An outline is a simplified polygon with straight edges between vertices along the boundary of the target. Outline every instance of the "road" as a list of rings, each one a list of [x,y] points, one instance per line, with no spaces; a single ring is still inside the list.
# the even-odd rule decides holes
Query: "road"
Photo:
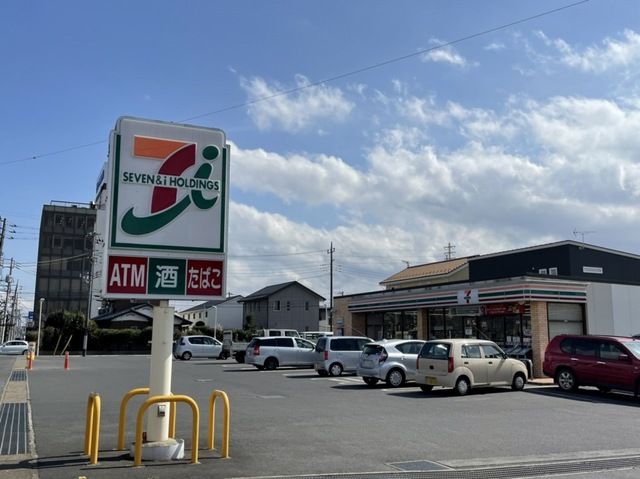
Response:
[[[553,386],[528,386],[522,393],[500,388],[474,391],[464,398],[442,389],[425,394],[415,387],[388,389],[381,384],[370,390],[358,377],[320,378],[312,370],[290,369],[263,371],[230,361],[208,360],[173,361],[173,392],[190,395],[199,403],[202,419],[200,438],[200,466],[181,461],[170,464],[145,463],[142,468],[131,468],[132,460],[123,452],[115,451],[119,403],[125,391],[148,384],[149,356],[72,357],[70,370],[64,371],[62,359],[41,357],[28,377],[40,479],[52,479],[85,476],[89,478],[116,478],[124,472],[129,478],[222,477],[243,477],[378,472],[370,477],[386,477],[401,470],[423,471],[413,477],[539,477],[558,473],[577,478],[609,477],[614,478],[638,477],[640,462],[639,403],[630,396],[619,394],[602,395],[594,390],[585,390],[573,395],[563,393]],[[231,459],[220,459],[218,451],[205,451],[208,396],[213,389],[226,390],[231,402]],[[90,392],[101,394],[103,410],[99,465],[90,467],[82,454],[86,401]],[[178,406],[178,437],[186,439],[186,458],[190,457],[190,411],[184,406]],[[141,400],[132,400],[127,423],[127,442],[133,441],[134,413]],[[471,475],[480,468],[484,470],[483,476]]]

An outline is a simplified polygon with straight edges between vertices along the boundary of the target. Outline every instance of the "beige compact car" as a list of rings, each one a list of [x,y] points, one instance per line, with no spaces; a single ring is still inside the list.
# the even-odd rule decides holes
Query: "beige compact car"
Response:
[[[514,390],[522,390],[527,380],[527,367],[522,361],[508,357],[496,344],[490,341],[477,339],[443,339],[427,341],[418,354],[415,380],[423,391],[428,392],[435,386],[454,388],[459,395],[464,395],[472,388],[484,386],[510,386]]]

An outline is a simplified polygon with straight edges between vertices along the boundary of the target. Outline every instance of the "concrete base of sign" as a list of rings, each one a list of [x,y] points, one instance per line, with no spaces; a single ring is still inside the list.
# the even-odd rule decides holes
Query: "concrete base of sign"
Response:
[[[184,458],[184,440],[182,439],[175,440],[170,438],[165,441],[143,443],[142,448],[142,461],[159,461],[178,460]],[[132,443],[130,449],[130,455],[133,459],[135,455],[135,443]]]

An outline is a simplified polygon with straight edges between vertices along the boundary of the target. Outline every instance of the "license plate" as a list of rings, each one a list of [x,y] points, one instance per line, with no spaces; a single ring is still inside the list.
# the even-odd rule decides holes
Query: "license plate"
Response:
[[[433,377],[426,376],[428,377],[424,378],[426,379],[426,383],[429,385],[437,385],[437,378]]]

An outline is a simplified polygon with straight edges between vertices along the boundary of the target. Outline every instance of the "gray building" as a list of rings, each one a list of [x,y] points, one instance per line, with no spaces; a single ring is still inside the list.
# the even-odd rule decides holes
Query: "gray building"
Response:
[[[35,314],[39,314],[40,299],[44,298],[42,315],[61,310],[86,314],[89,300],[89,284],[88,280],[92,270],[91,263],[93,247],[93,236],[96,219],[96,210],[91,204],[52,201],[50,205],[43,205],[40,229],[36,281],[36,288],[34,300]]]
[[[243,316],[246,324],[249,317],[257,328],[274,329],[294,329],[300,331],[317,331],[319,327],[319,303],[325,299],[315,292],[296,281],[268,286],[247,296],[240,301],[243,305]]]

